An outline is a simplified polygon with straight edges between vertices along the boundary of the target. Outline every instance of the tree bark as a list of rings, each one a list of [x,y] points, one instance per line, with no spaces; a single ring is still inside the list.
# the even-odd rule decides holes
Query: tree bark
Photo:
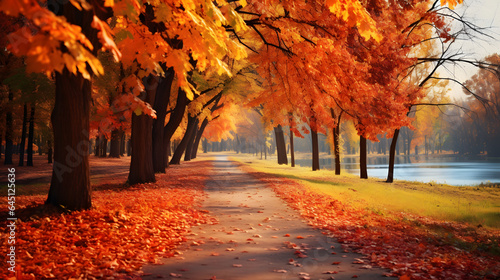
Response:
[[[170,146],[170,142],[171,138],[180,124],[184,116],[184,115],[188,101],[186,94],[183,90],[179,88],[178,93],[176,104],[173,112],[171,113],[169,121],[165,126],[164,131],[164,136],[163,140],[164,147]],[[165,167],[168,167],[169,160],[168,162],[169,152],[168,154],[169,149],[165,149]]]
[[[361,136],[360,137],[360,178],[362,179],[366,179],[368,178],[367,169],[367,141],[365,137]]]
[[[110,150],[109,157],[114,158],[120,158],[120,141],[121,139],[120,134],[120,130],[116,129],[112,129],[114,130],[111,132],[110,146]]]
[[[38,155],[41,156],[43,155],[42,150],[43,152],[42,148],[43,146],[42,142],[43,144],[42,136],[39,134],[37,138],[38,151]]]
[[[13,133],[13,125],[12,106],[8,106],[7,108],[6,119],[6,126],[5,139],[6,143],[5,150],[5,156],[4,163],[5,165],[12,164],[13,164],[12,158],[13,152],[13,143],[12,139]],[[13,91],[9,88],[8,105],[11,105],[13,101]]]
[[[395,159],[396,147],[400,129],[396,129],[393,136],[390,147],[389,160],[388,176],[386,182],[389,183],[393,183],[394,177],[394,171]]]
[[[29,123],[28,141],[27,154],[27,166],[33,166],[33,150],[34,134],[34,130],[35,110],[35,105],[31,103],[31,109]]]
[[[207,153],[208,151],[208,140],[205,138],[202,142],[203,153]]]
[[[340,138],[340,123],[337,123],[337,126],[333,129],[334,145],[335,168],[335,175],[340,175],[341,173],[341,167],[340,148],[339,140]]]
[[[278,126],[274,128],[275,133],[276,145],[277,152],[278,164],[288,164],[287,156],[286,151],[286,145],[285,143],[283,130],[281,125],[278,125]]]
[[[24,164],[24,159],[26,144],[26,128],[28,120],[27,113],[27,103],[24,103],[23,110],[23,115],[22,128],[21,139],[19,149],[19,166],[23,166]]]
[[[290,147],[291,163],[291,167],[295,167],[295,163],[294,146],[294,138],[291,126],[290,127],[290,143]],[[264,142],[264,149],[266,148]],[[264,141],[265,143],[265,140]]]
[[[156,111],[157,117],[153,122],[152,150],[153,156],[153,168],[156,173],[165,173],[166,163],[166,145],[164,145],[165,125],[166,111],[169,103],[171,88],[175,74],[173,68],[169,68],[165,73],[166,77],[161,79],[156,92],[155,102],[153,108]]]
[[[202,137],[204,131],[209,122],[208,123],[208,119],[205,118],[197,132],[196,137],[192,150],[192,154],[191,158],[194,159],[197,157],[197,152],[199,147],[200,141]]]
[[[107,146],[108,140],[103,134],[101,140],[100,145],[100,149],[99,156],[102,157],[106,157],[107,155]]]
[[[197,118],[196,117],[188,116],[188,122],[185,133],[181,141],[178,146],[177,146],[171,159],[170,164],[180,164],[180,162],[182,155],[185,151],[187,147],[189,141],[194,129],[196,122]]]
[[[49,140],[47,144],[48,148],[47,155],[48,163],[53,163],[53,150],[51,141]]]
[[[100,136],[98,136],[100,135],[96,136],[95,140],[94,151],[94,156],[98,157],[100,153]]]
[[[195,122],[193,126],[192,131],[188,140],[188,141],[184,155],[184,161],[190,161],[192,158],[192,152],[195,140],[196,140],[196,136],[198,132],[198,127],[199,121],[197,117],[194,122]]]
[[[139,115],[133,114],[132,116],[131,149],[131,160],[128,181],[130,185],[143,183],[156,182],[153,166],[152,141],[152,136],[153,118],[144,114]],[[144,93],[143,100],[149,104],[153,104],[155,99],[156,91],[158,84],[158,76],[151,75],[145,79],[146,89]]]
[[[331,112],[332,118],[337,119],[337,123],[336,127],[333,128],[333,136],[335,164],[335,175],[340,175],[341,173],[341,169],[340,148],[340,124],[341,120],[342,112],[339,114],[338,119],[335,113],[335,111],[331,107]]]
[[[51,118],[54,136],[54,158],[52,178],[48,196],[46,203],[64,207],[73,210],[89,209],[92,205],[91,198],[90,173],[88,156],[89,140],[89,125],[91,90],[91,82],[85,79],[79,74],[75,76],[66,69],[61,74],[56,72],[56,98]]]
[[[313,171],[320,170],[319,157],[319,150],[318,135],[316,131],[315,130],[311,130],[312,148],[312,169]]]
[[[120,130],[120,150],[119,154],[120,156],[124,156],[125,152],[126,142],[126,136],[124,131],[122,130]]]

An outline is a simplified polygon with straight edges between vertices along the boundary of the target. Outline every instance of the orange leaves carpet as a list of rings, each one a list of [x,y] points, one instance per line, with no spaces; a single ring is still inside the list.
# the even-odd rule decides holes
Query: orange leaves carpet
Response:
[[[140,279],[142,265],[148,262],[155,263],[162,257],[173,256],[177,244],[185,240],[183,236],[192,225],[210,222],[210,218],[197,208],[203,195],[203,188],[211,163],[207,161],[199,161],[181,166],[173,166],[167,174],[157,175],[157,183],[137,185],[125,188],[123,184],[105,183],[95,187],[92,195],[94,208],[90,210],[63,213],[49,206],[43,205],[46,195],[16,196],[16,214],[18,218],[16,233],[16,274],[9,274],[6,269],[0,270],[0,279],[49,279]],[[5,264],[8,246],[1,246],[0,261]],[[5,197],[1,197],[2,205],[7,205]]]

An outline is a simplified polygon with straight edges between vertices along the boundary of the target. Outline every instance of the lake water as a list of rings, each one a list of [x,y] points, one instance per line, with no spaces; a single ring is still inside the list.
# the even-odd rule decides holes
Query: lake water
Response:
[[[443,183],[460,186],[461,185],[476,185],[482,183],[500,183],[500,160],[470,159],[462,158],[455,156],[450,156],[432,157],[420,156],[404,157],[400,156],[396,158],[394,173],[394,179],[413,181]],[[367,166],[368,170],[368,176],[386,179],[388,171],[388,156],[383,157],[369,157]],[[359,159],[356,157],[347,157],[343,159],[341,164],[343,169],[352,174],[359,174]],[[332,162],[332,158],[324,158],[320,160],[320,165],[322,169],[334,169]],[[311,166],[311,159],[304,160],[296,160],[296,163],[302,166]]]

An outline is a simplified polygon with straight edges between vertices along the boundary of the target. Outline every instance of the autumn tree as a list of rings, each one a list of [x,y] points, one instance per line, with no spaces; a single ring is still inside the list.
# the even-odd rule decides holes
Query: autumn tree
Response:
[[[500,57],[497,53],[487,57],[483,60],[483,64],[477,73],[464,83],[468,90],[463,90],[468,96],[467,101],[468,107],[475,113],[471,115],[476,127],[483,132],[484,137],[477,138],[485,147],[488,156],[495,157],[500,156],[500,148],[498,144],[500,141]],[[482,100],[488,100],[485,105]],[[474,96],[469,92],[474,92]]]
[[[218,72],[225,72],[225,65],[219,59],[228,52],[243,58],[243,53],[236,44],[229,38],[221,25],[227,23],[240,30],[245,25],[226,2],[215,6],[211,1],[201,1],[197,4],[180,1],[169,4],[152,2],[156,11],[154,20],[166,26],[169,33],[164,37],[177,37],[184,42],[184,50],[172,51],[159,32],[151,32],[146,24],[148,19],[140,17],[148,15],[145,7],[135,0],[117,2],[109,1],[91,1],[78,0],[51,6],[52,11],[43,8],[35,1],[26,1],[19,2],[2,1],[2,11],[13,18],[22,15],[31,23],[30,28],[36,29],[36,33],[28,32],[26,28],[18,30],[10,36],[10,50],[17,55],[26,55],[27,69],[50,73],[55,72],[56,82],[56,101],[52,117],[54,132],[55,157],[53,177],[47,202],[73,209],[90,208],[90,186],[88,166],[89,118],[91,79],[94,74],[103,74],[102,66],[96,55],[101,46],[112,50],[116,59],[120,59],[120,52],[110,36],[113,32],[121,38],[119,46],[124,56],[122,62],[125,68],[131,68],[138,82],[154,74],[158,77],[150,77],[151,86],[163,71],[160,66],[162,62],[174,68],[179,84],[190,100],[194,97],[195,91],[187,80],[187,74],[192,67],[189,61],[191,55],[197,62],[197,68],[203,71],[209,66]],[[112,31],[104,21],[114,15],[118,17]],[[140,106],[140,111],[136,108],[136,114],[148,113],[147,106]],[[141,44],[141,48],[136,48],[134,44],[127,44],[127,38],[134,38],[133,42]],[[137,95],[130,99],[142,104],[151,99],[142,100]],[[149,159],[145,162],[139,162],[139,166],[149,166]],[[143,38],[152,44],[146,44],[138,38]],[[151,53],[143,46],[151,46]],[[163,13],[169,8],[172,13]],[[152,109],[148,115],[153,115]]]

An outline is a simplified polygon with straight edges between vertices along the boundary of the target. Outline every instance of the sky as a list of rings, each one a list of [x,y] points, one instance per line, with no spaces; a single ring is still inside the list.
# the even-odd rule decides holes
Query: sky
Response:
[[[496,53],[500,53],[500,0],[464,0],[463,4],[456,7],[455,10],[458,14],[465,16],[465,19],[480,27],[487,28],[486,33],[494,38],[481,37],[476,40],[471,40],[456,42],[455,50],[461,51],[465,57],[480,60],[489,55]],[[458,81],[464,82],[477,72],[477,68],[470,66],[457,66],[448,68],[449,72],[443,72],[442,75],[449,75],[454,74]],[[451,85],[451,96],[460,98],[464,96],[462,88],[458,85]]]

